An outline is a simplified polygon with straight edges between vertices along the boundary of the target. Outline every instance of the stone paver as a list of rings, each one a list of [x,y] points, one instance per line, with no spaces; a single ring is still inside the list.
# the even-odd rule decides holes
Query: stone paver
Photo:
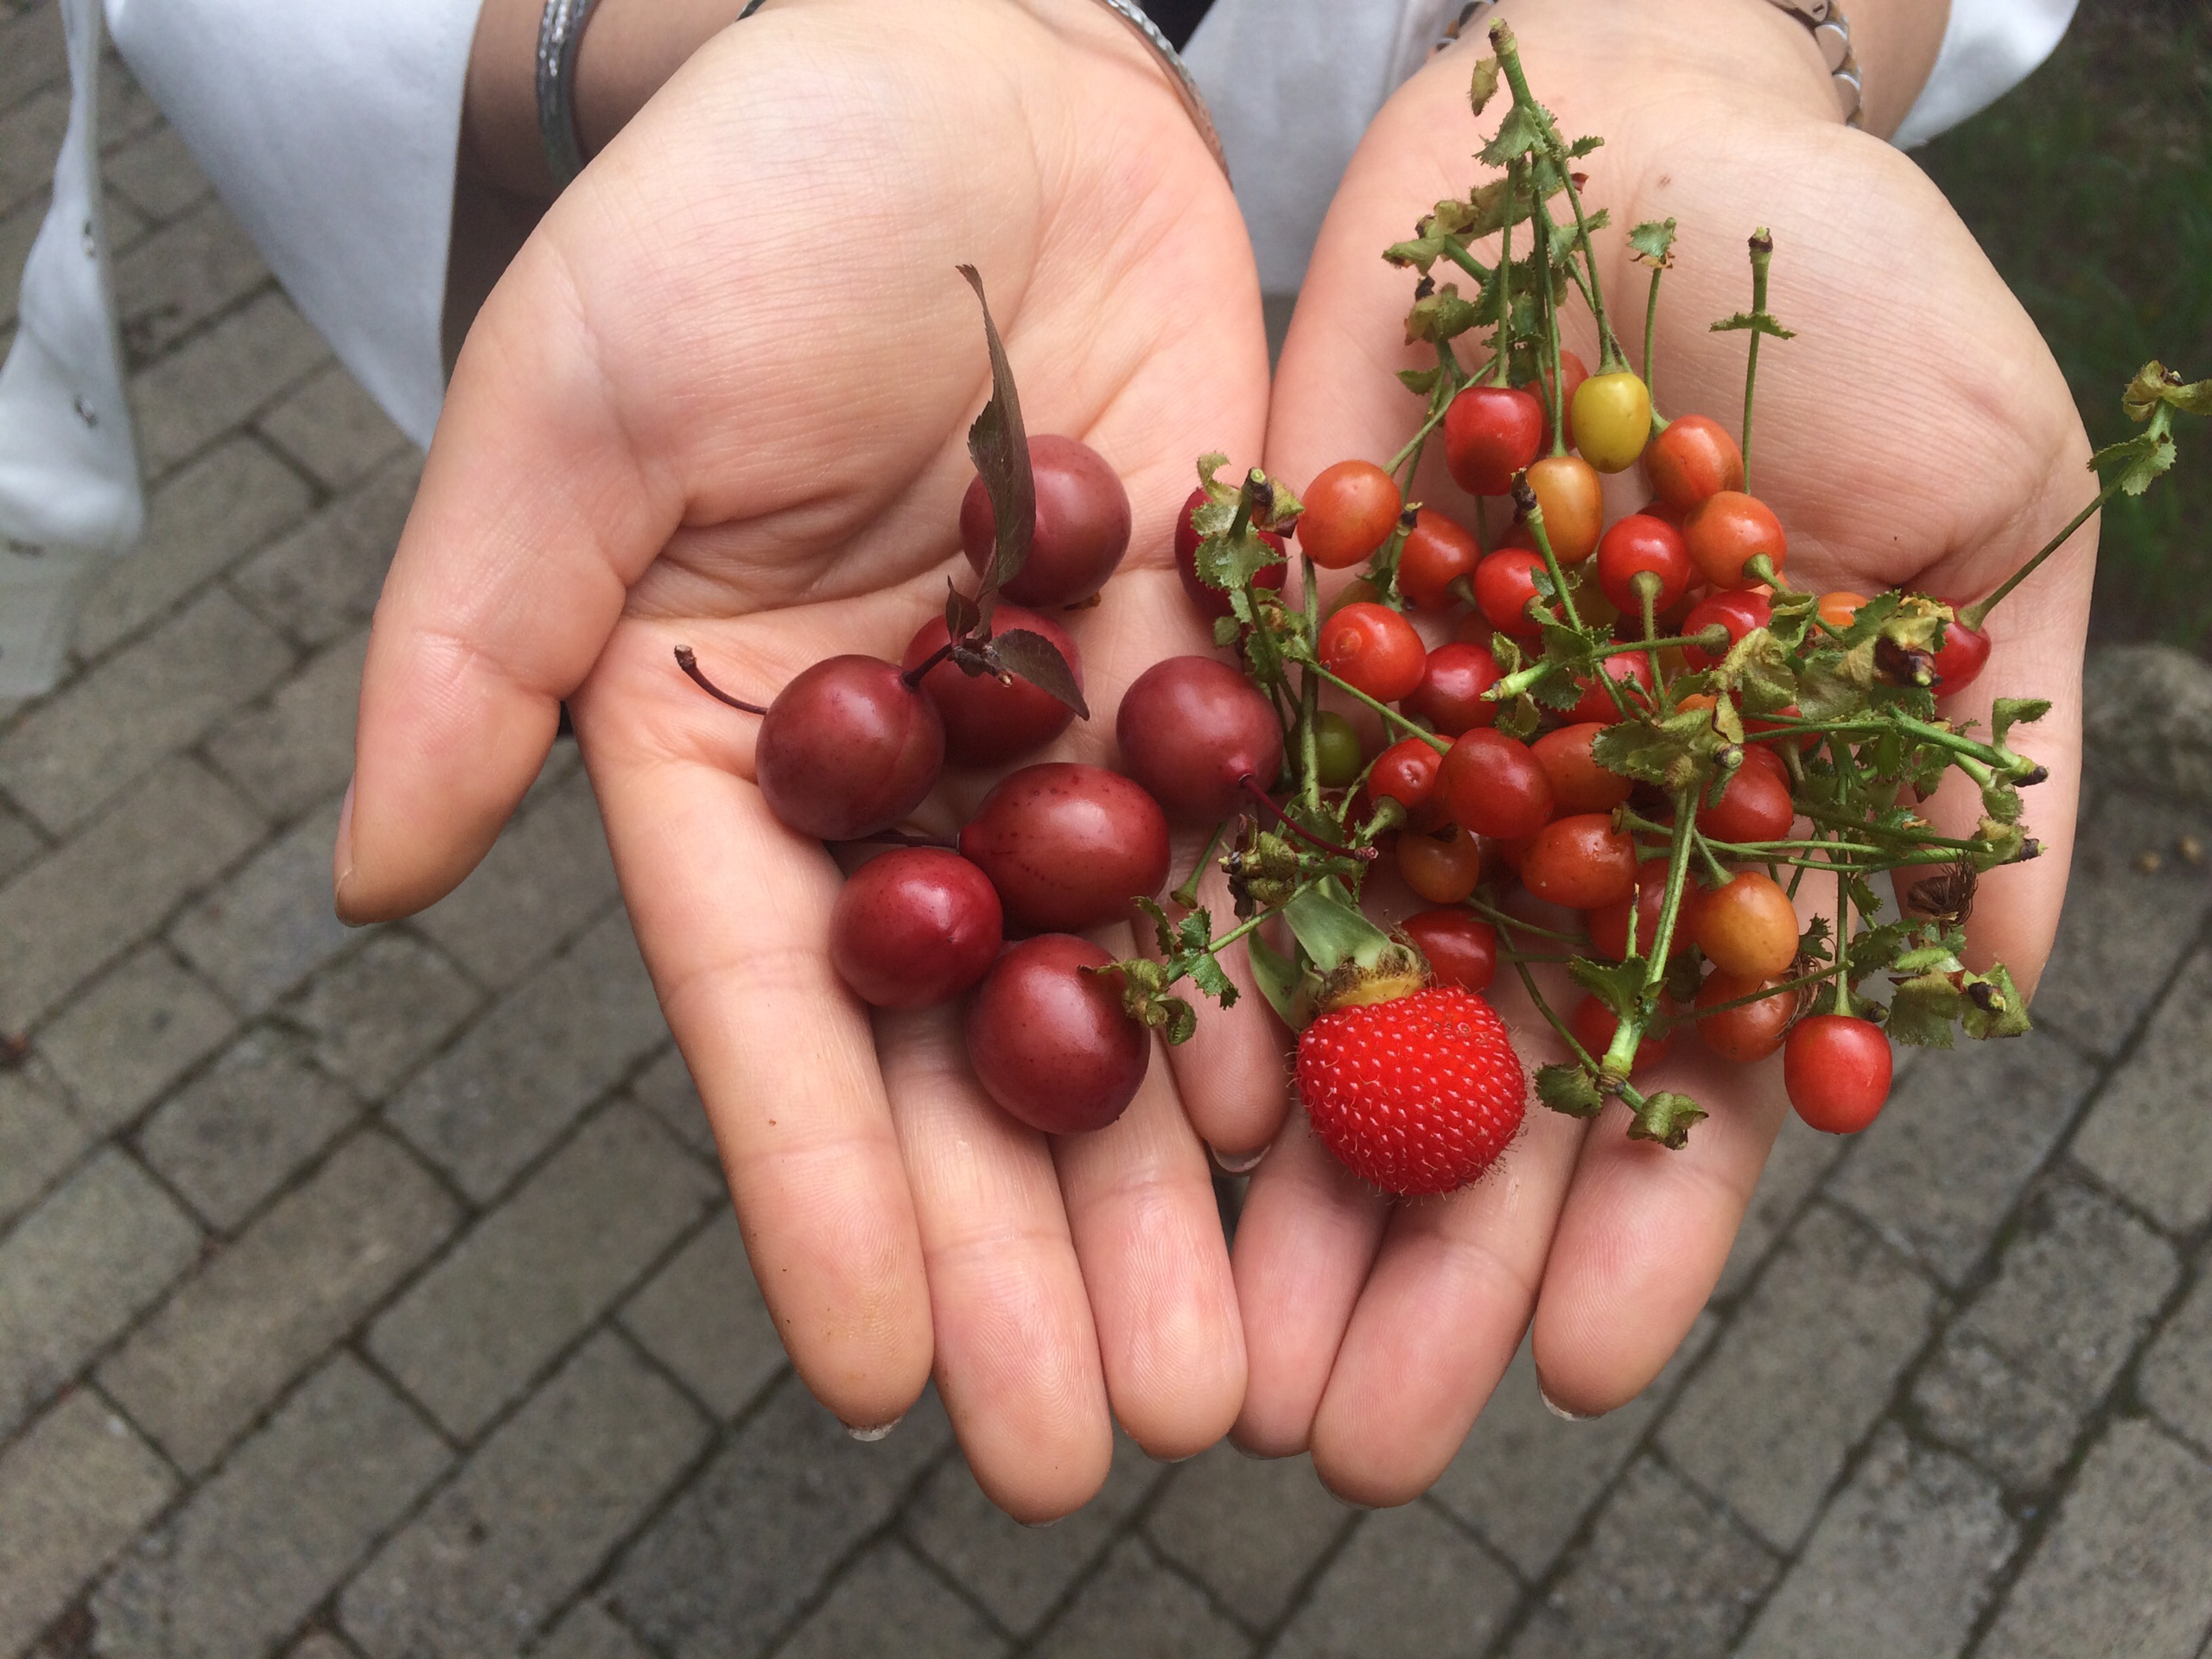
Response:
[[[2136,1051],[2095,1103],[2072,1147],[2073,1156],[2168,1227],[2185,1231],[2212,1217],[2212,1136],[2204,1134],[2202,1102],[2212,1094],[2212,956],[2200,955],[2188,965]]]
[[[342,490],[407,447],[404,435],[342,367],[335,364],[312,376],[258,420],[259,430],[331,490]]]
[[[93,1141],[92,1132],[26,1069],[0,1073],[0,1230],[5,1227],[65,1173]]]
[[[176,1079],[228,1039],[239,1022],[232,1009],[163,949],[151,945],[134,953],[105,975],[45,1029],[37,1046],[68,1091],[80,1117],[104,1133],[131,1120]]]
[[[597,1605],[587,1602],[577,1606],[565,1616],[544,1642],[531,1650],[533,1659],[651,1659],[651,1656],[620,1624]]]
[[[1751,1606],[1777,1577],[1777,1562],[1755,1538],[1716,1506],[1656,1462],[1646,1458],[1634,1464],[1583,1546],[1506,1650],[1515,1659],[1642,1659],[1724,1653],[1742,1628]]]
[[[1881,1413],[1894,1382],[1925,1338],[1936,1294],[1866,1230],[1832,1211],[1815,1211],[1795,1230],[1660,1432],[1660,1442],[1682,1472],[1727,1503],[1776,1548],[1789,1548],[1802,1537],[1847,1455]]]
[[[238,1007],[249,1014],[260,1014],[359,938],[337,918],[333,909],[331,860],[340,807],[334,799],[267,846],[224,884],[179,918],[169,936],[180,951]]]
[[[2126,1655],[2128,1659],[2192,1659],[2212,1626],[2212,1467],[2145,1423],[2120,1422],[2092,1452],[1979,1652],[1986,1659],[2076,1659],[2090,1654]]]
[[[311,1041],[317,1062],[368,1098],[381,1098],[454,1034],[484,1001],[484,995],[438,952],[407,931],[381,931],[317,975],[284,1008],[285,1017]]]
[[[151,1448],[92,1391],[74,1392],[0,1453],[0,1652],[14,1654],[62,1611],[90,1577],[99,1571],[170,1497],[175,1478]]]
[[[385,1545],[340,1599],[344,1628],[373,1659],[425,1654],[501,1654],[519,1646],[588,1576],[704,1444],[708,1427],[671,1387],[643,1364],[619,1339],[605,1336],[588,1344],[486,1443],[454,1480]]]
[[[626,1622],[677,1659],[747,1659],[758,1653],[823,1587],[846,1554],[893,1516],[916,1479],[948,1441],[949,1427],[932,1392],[885,1440],[859,1445],[794,1380],[787,1381],[632,1548],[610,1585],[611,1602]]]
[[[1046,1528],[1023,1527],[991,1505],[963,1459],[949,1459],[934,1471],[906,1514],[906,1534],[922,1553],[969,1589],[1001,1624],[1020,1636],[1034,1630],[1081,1575],[1110,1545],[1117,1527],[1134,1513],[1166,1473],[1124,1435],[1117,1434],[1110,1471],[1101,1491],[1085,1507]]]
[[[488,1199],[556,1136],[591,1100],[664,1039],[666,1031],[625,915],[617,909],[486,1013],[462,1039],[405,1087],[390,1109],[391,1121],[474,1198]]]
[[[219,588],[209,591],[16,722],[0,739],[0,785],[51,833],[66,834],[168,755],[200,739],[224,715],[274,686],[295,665],[292,648],[229,594]]]
[[[105,181],[149,218],[164,219],[178,215],[206,198],[212,189],[175,130],[163,124],[104,156],[102,168]]]
[[[180,759],[163,766],[69,841],[0,887],[0,1032],[21,1032],[56,1005],[67,992],[149,931],[177,902],[253,846],[264,829],[258,817],[235,793],[195,761]]]
[[[337,639],[369,618],[419,478],[421,460],[410,450],[378,466],[350,490],[236,569],[229,581],[248,604],[304,646],[319,647]]]
[[[342,638],[311,660],[262,704],[244,709],[228,721],[208,742],[207,754],[248,798],[274,819],[289,819],[318,802],[339,795],[350,778],[360,680],[367,639],[365,629]]]
[[[2168,1244],[2110,1200],[2072,1182],[2057,1180],[2036,1193],[1993,1281],[1947,1332],[1942,1350],[1913,1395],[1929,1431],[1980,1458],[1986,1466],[2018,1487],[2037,1487],[2054,1473],[2072,1446],[2082,1419],[2102,1399],[2177,1280],[2178,1267]]]
[[[2145,1402],[2171,1429],[2192,1440],[2200,1450],[2212,1451],[2212,1275],[2202,1277],[2183,1306],[2174,1315],[2145,1357],[2138,1378],[2138,1389]]]
[[[747,1260],[737,1221],[726,1207],[624,1305],[620,1319],[632,1335],[718,1415],[726,1419],[740,1414],[782,1372],[785,1351]],[[712,1194],[721,1189],[709,1178]]]
[[[391,1141],[372,1132],[350,1140],[178,1292],[101,1370],[103,1384],[188,1471],[205,1469],[272,1397],[438,1246],[457,1218],[448,1193]]]
[[[111,1148],[99,1152],[0,1241],[0,1435],[4,1435],[70,1378],[186,1269],[198,1254],[201,1234],[188,1216],[130,1159]]]
[[[1152,1659],[1241,1659],[1255,1651],[1252,1639],[1208,1604],[1202,1591],[1163,1567],[1134,1539],[1124,1542],[1033,1650],[1041,1659],[1101,1659],[1141,1652]]]
[[[910,1659],[994,1659],[1007,1651],[1009,1643],[976,1611],[900,1546],[887,1544],[874,1548],[847,1570],[824,1604],[808,1618],[779,1651],[780,1659],[849,1659],[856,1655],[895,1653]]]
[[[232,1230],[356,1119],[360,1107],[346,1089],[307,1065],[296,1037],[264,1026],[250,1031],[189,1084],[169,1097],[148,1120],[137,1136],[141,1155],[208,1222],[226,1231]]]
[[[1959,1051],[1929,1055],[1907,1075],[1874,1125],[1861,1136],[1829,1192],[1872,1224],[1888,1241],[1955,1289],[1967,1279],[1998,1226],[2087,1099],[2095,1073],[2057,1038],[2038,1032],[2015,1040],[1964,1045]]]
[[[327,346],[273,286],[188,340],[135,378],[132,389],[143,465],[156,476],[257,412],[327,358]]]
[[[719,1155],[704,1109],[681,1052],[671,1045],[631,1084],[631,1096],[661,1119],[677,1136],[705,1159],[715,1160]]]
[[[1807,1201],[1853,1143],[1812,1129],[1793,1114],[1785,1118],[1715,1288],[1716,1299],[1729,1300],[1739,1294]],[[1896,1111],[1895,1097],[1884,1114],[1885,1121]]]
[[[1356,1511],[1327,1493],[1306,1459],[1262,1460],[1246,1458],[1224,1442],[1201,1454],[1182,1468],[1148,1518],[1146,1531],[1160,1551],[1204,1583],[1232,1614],[1256,1629],[1274,1624],[1319,1555],[1351,1525]]]
[[[1425,1659],[1476,1659],[1508,1621],[1519,1598],[1519,1587],[1510,1570],[1432,1507],[1420,1503],[1366,1516],[1328,1567],[1270,1651],[1275,1659],[1363,1659],[1376,1654],[1423,1656]]]
[[[371,1328],[369,1347],[375,1357],[455,1435],[471,1439],[544,1364],[721,1198],[719,1184],[645,1114],[625,1103],[592,1120],[505,1205],[464,1238]]]
[[[310,1378],[175,1516],[139,1540],[92,1600],[102,1654],[118,1659],[238,1659],[269,1652],[301,1622],[451,1461],[451,1453],[389,1388],[343,1352]]]
[[[211,199],[143,238],[115,262],[114,279],[126,360],[144,363],[263,284],[270,274],[251,244],[221,203]]]
[[[1738,1653],[1745,1659],[1853,1659],[1872,1652],[1889,1659],[1944,1659],[1961,1651],[1986,1599],[1991,1579],[2013,1552],[2018,1533],[1995,1484],[1956,1457],[1910,1445],[1895,1428],[1884,1429],[1852,1479],[1826,1512],[1799,1560],[1779,1585]]]

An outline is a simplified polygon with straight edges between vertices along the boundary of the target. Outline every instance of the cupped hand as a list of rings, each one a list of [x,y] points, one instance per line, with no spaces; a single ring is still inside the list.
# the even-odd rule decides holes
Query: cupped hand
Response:
[[[1256,1002],[1151,1077],[1113,1129],[1056,1145],[1013,1122],[980,1093],[951,1008],[872,1017],[832,975],[825,940],[841,874],[828,850],[776,822],[752,779],[756,720],[714,703],[676,670],[679,644],[732,693],[764,702],[804,666],[843,652],[894,658],[968,569],[957,544],[968,425],[988,391],[981,316],[956,264],[979,266],[1017,372],[1030,431],[1079,436],[1119,469],[1135,505],[1133,550],[1096,607],[1068,614],[1099,717],[1048,753],[1105,761],[1120,689],[1159,656],[1208,644],[1171,568],[1169,533],[1202,451],[1259,452],[1268,382],[1255,275],[1227,183],[1154,63],[1090,0],[949,0],[927,7],[798,0],[727,29],[691,57],[557,201],[497,287],[467,339],[377,618],[366,666],[350,817],[337,855],[340,912],[356,920],[403,915],[448,891],[478,861],[533,778],[568,700],[646,964],[709,1113],[757,1276],[798,1369],[818,1397],[856,1430],[897,1420],[932,1376],[984,1489],[1024,1519],[1062,1514],[1096,1489],[1110,1458],[1110,1414],[1156,1455],[1188,1455],[1225,1433],[1244,1394],[1244,1351],[1201,1136],[1235,1152],[1265,1143],[1283,1109],[1281,1061]],[[924,812],[949,827],[989,780],[951,779]]]
[[[1709,334],[1710,321],[1749,308],[1748,234],[1770,226],[1776,244],[1770,307],[1798,336],[1762,350],[1751,481],[1789,531],[1789,579],[1815,590],[1910,588],[1964,601],[1989,593],[2094,493],[2085,439],[2063,379],[2035,329],[1937,190],[1903,154],[1839,123],[1827,77],[1797,25],[1757,0],[1624,8],[1605,0],[1510,0],[1529,77],[1567,135],[1602,134],[1583,196],[1612,215],[1597,245],[1614,327],[1639,364],[1649,272],[1626,260],[1625,227],[1672,216],[1680,232],[1659,302],[1656,397],[1668,416],[1701,411],[1739,428],[1745,336]],[[1391,1207],[1357,1188],[1294,1118],[1255,1180],[1235,1245],[1252,1380],[1237,1438],[1262,1453],[1310,1447],[1325,1480],[1366,1503],[1402,1502],[1427,1487],[1451,1457],[1533,1319],[1535,1357],[1547,1397],[1573,1413],[1604,1412],[1627,1402],[1657,1374],[1710,1294],[1785,1109],[1777,1062],[1729,1067],[1687,1035],[1654,1084],[1690,1092],[1712,1110],[1679,1153],[1627,1139],[1621,1106],[1586,1126],[1532,1106],[1529,1128],[1491,1178],[1448,1199]],[[1295,486],[1340,457],[1387,460],[1414,432],[1421,410],[1391,372],[1422,364],[1402,342],[1414,277],[1376,257],[1433,204],[1478,181],[1471,155],[1503,113],[1503,91],[1478,125],[1465,101],[1477,44],[1447,52],[1400,92],[1370,130],[1331,209],[1279,366],[1265,464]],[[1985,880],[1969,935],[2031,987],[2054,938],[2072,840],[2079,744],[2079,683],[2095,532],[2082,532],[1993,615],[1996,646],[1981,681],[1948,712],[1986,720],[1993,695],[2048,696],[2053,712],[2019,740],[2053,774],[2026,803],[2044,855]],[[1531,1061],[1557,1057],[1527,1003],[1502,997]],[[1413,494],[1464,512],[1469,506],[1430,454]],[[1929,810],[1952,834],[1971,828],[1979,803],[1946,791]],[[1647,499],[1633,471],[1609,491],[1610,517]],[[1579,304],[1580,352],[1596,365],[1595,332]]]

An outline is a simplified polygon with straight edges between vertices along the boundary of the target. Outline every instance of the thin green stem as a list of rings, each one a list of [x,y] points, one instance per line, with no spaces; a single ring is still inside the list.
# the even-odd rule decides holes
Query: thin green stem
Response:
[[[1545,927],[1513,916],[1480,899],[1471,896],[1461,902],[1465,906],[1496,925],[1513,931],[1524,931],[1536,936],[1577,945],[1588,943],[1583,937]]]
[[[1982,601],[1957,613],[1960,620],[1971,628],[1980,629],[1989,612],[2035,571],[2040,565],[2111,500],[2124,485],[2124,476],[2105,486],[2094,499],[2003,583]]]
[[[1421,738],[1440,753],[1449,753],[1451,743],[1317,664],[1303,664],[1309,673],[1352,696],[1378,714],[1389,724],[1402,730],[1407,736]]]
[[[1169,897],[1182,908],[1194,908],[1198,903],[1197,886],[1233,820],[1224,820],[1217,824],[1205,848],[1195,863],[1186,881],[1171,892]]]
[[[1688,880],[1696,791],[1694,785],[1675,791],[1675,821],[1670,837],[1667,884],[1647,969],[1643,993],[1648,996],[1662,983]],[[1631,900],[1631,918],[1636,911]]]
[[[1753,327],[1749,345],[1742,424],[1741,451],[1744,465],[1744,492],[1751,493],[1751,467],[1754,397],[1761,331]],[[1773,245],[1770,232],[1763,226],[1755,232],[1750,242],[1753,283],[1753,315],[1765,313],[1770,268]]]
[[[1838,910],[1834,942],[1837,965],[1840,969],[1847,969],[1847,949],[1850,938],[1849,872],[1840,868],[1837,874]],[[1849,990],[1848,971],[1839,971],[1836,979],[1834,1013],[1847,1016],[1853,1013]]]
[[[1597,1063],[1550,1007],[1525,962],[1515,959],[1513,965],[1532,1001],[1546,1021],[1566,1045],[1580,1065],[1594,1076],[1598,1071]]]
[[[1651,432],[1654,436],[1664,429],[1669,423],[1659,413],[1654,374],[1656,305],[1664,264],[1654,264],[1647,302],[1647,312],[1644,327],[1642,375],[1651,397]]]
[[[1310,810],[1318,814],[1321,810],[1318,757],[1319,685],[1314,677],[1319,667],[1316,663],[1301,674],[1300,732],[1302,796]],[[1302,554],[1302,601],[1308,640],[1319,640],[1319,601],[1317,569],[1310,556]]]

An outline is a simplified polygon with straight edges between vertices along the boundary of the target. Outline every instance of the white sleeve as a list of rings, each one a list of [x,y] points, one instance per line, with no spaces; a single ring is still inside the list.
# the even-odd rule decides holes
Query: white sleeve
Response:
[[[443,392],[441,328],[464,83],[480,0],[318,0],[275,6],[266,0],[107,0],[118,50],[169,119],[306,318],[410,437],[427,447]]]
[[[164,112],[300,309],[408,435],[427,447],[443,396],[442,324],[465,74],[480,0],[326,0],[277,7],[262,0],[107,0],[108,22],[119,52]],[[123,380],[98,174],[97,108],[100,0],[62,0],[73,99],[50,209],[24,270],[16,340],[0,372],[0,697],[36,695],[59,678],[78,601],[103,563],[137,539],[144,505]]]
[[[1939,55],[1920,94],[1892,139],[1900,149],[1917,146],[1979,112],[2024,80],[2051,54],[2071,22],[2078,0],[1953,0]]]

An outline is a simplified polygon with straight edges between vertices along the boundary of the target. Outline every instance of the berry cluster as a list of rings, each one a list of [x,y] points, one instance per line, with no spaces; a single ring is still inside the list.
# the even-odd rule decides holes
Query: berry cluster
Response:
[[[1749,485],[1759,344],[1792,336],[1766,308],[1770,237],[1751,237],[1751,308],[1713,326],[1750,336],[1739,440],[1708,415],[1660,413],[1649,382],[1659,279],[1674,261],[1674,221],[1635,226],[1629,245],[1652,273],[1640,374],[1609,324],[1576,162],[1599,141],[1566,142],[1529,90],[1509,27],[1497,24],[1471,90],[1478,115],[1503,84],[1511,105],[1481,157],[1503,175],[1436,208],[1386,258],[1420,275],[1406,331],[1436,362],[1399,377],[1427,406],[1414,437],[1387,465],[1351,458],[1323,470],[1300,499],[1256,468],[1232,484],[1208,455],[1174,531],[1182,584],[1233,656],[1168,658],[1128,688],[1115,721],[1123,769],[1032,764],[1004,777],[950,847],[907,845],[861,866],[837,903],[831,952],[848,986],[877,1007],[917,1007],[967,993],[969,1059],[989,1095],[1020,1120],[1053,1133],[1103,1127],[1135,1096],[1155,1032],[1180,1043],[1196,1028],[1185,984],[1226,1007],[1237,995],[1220,954],[1241,942],[1264,998],[1298,1036],[1295,1078],[1310,1124],[1350,1169],[1390,1193],[1449,1192],[1486,1170],[1521,1127],[1529,1082],[1484,991],[1509,963],[1571,1058],[1538,1070],[1537,1096],[1579,1117],[1622,1102],[1629,1135],[1679,1147],[1705,1109],[1683,1094],[1637,1085],[1687,1029],[1713,1054],[1746,1064],[1781,1052],[1789,1096],[1808,1122],[1834,1133],[1864,1128],[1888,1098],[1893,1042],[1936,1046],[2025,1032],[2025,1004],[2004,965],[1967,966],[1964,926],[1980,874],[2037,855],[2019,792],[2048,775],[2008,741],[2048,704],[2000,697],[1985,732],[1943,708],[1987,664],[1989,612],[2117,491],[2138,493],[2172,463],[2175,412],[2212,413],[2212,390],[2148,365],[2126,395],[2143,434],[2094,458],[2113,475],[2094,500],[1996,591],[1969,605],[1918,593],[1808,593],[1788,581],[1786,528]],[[893,839],[945,763],[1001,766],[1088,717],[1074,642],[1045,612],[1094,598],[1128,543],[1128,498],[1103,460],[1071,439],[1025,437],[1010,370],[985,305],[994,396],[969,434],[979,475],[962,506],[961,536],[980,584],[920,627],[901,664],[842,656],[802,672],[766,711],[756,752],[760,786],[784,823],[826,840]],[[1983,814],[1970,835],[1943,836],[1918,809],[1955,772],[1980,791]],[[1439,433],[1448,474],[1477,505],[1462,520],[1406,497]],[[1151,918],[1159,954],[1117,962],[1079,936],[1138,909]],[[1197,870],[1162,903],[1172,821],[1212,830]],[[1362,909],[1383,868],[1428,907],[1386,930]],[[1601,478],[1641,467],[1650,499],[1608,526]],[[1562,309],[1579,295],[1599,340],[1596,372],[1560,343]],[[1198,874],[1218,862],[1237,911],[1224,931],[1197,902]],[[1797,899],[1808,877],[1829,912],[1801,925]],[[1356,572],[1325,607],[1319,572]],[[1872,881],[1885,874],[1903,900],[1888,910]],[[1471,370],[1457,341],[1488,335]]]

